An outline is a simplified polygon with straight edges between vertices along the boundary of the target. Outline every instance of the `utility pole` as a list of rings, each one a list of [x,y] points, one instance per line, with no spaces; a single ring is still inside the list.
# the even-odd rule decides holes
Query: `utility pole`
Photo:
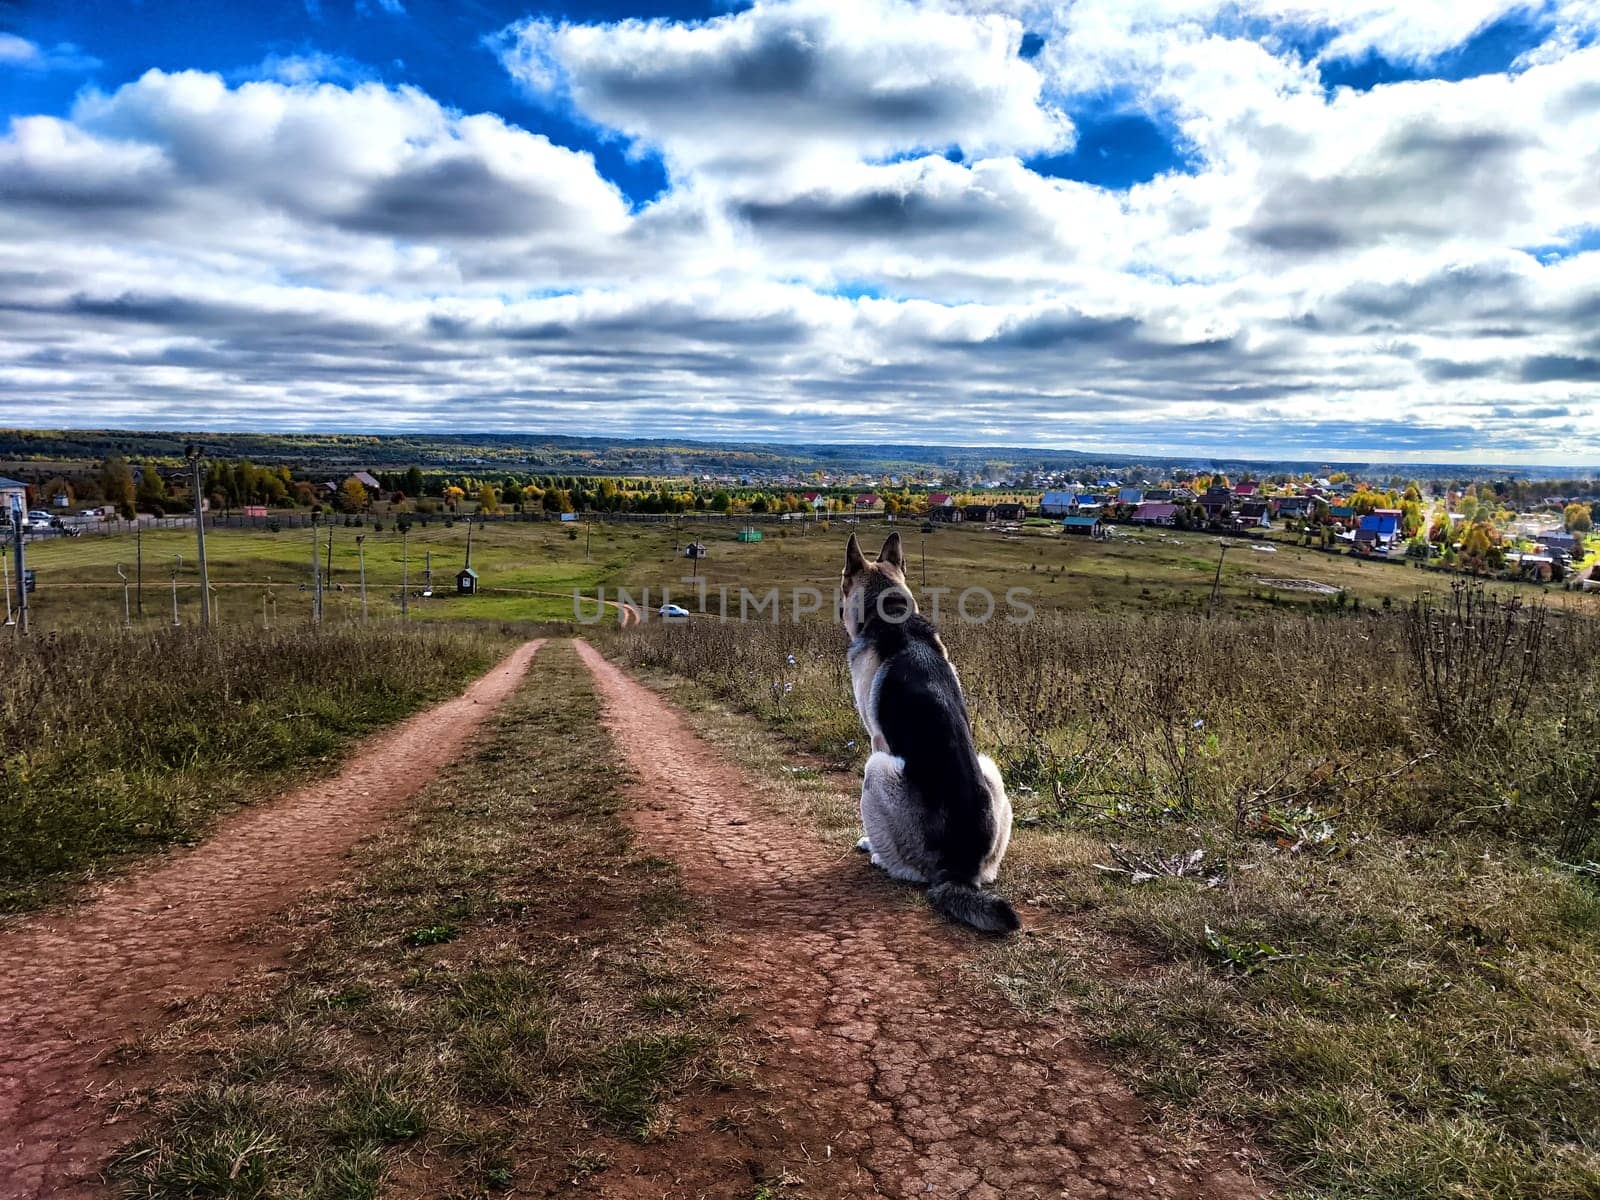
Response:
[[[431,595],[432,589],[431,554],[431,550],[427,550],[425,554],[424,576],[422,592],[425,597]],[[469,531],[469,542],[470,540],[470,529]]]
[[[322,617],[322,584],[319,552],[320,546],[318,533],[314,524],[312,530],[313,534],[311,559],[312,569],[312,618],[313,624],[320,624]]]
[[[200,455],[202,446],[192,443],[186,447],[186,455],[192,467],[193,508],[196,527],[198,563],[200,576],[201,614],[202,627],[209,628],[211,621],[211,600],[205,548],[203,502],[204,465]]]
[[[1227,551],[1231,546],[1227,543],[1219,541],[1219,557],[1208,609],[1208,617],[1214,617],[1217,603],[1224,557]]]
[[[137,586],[137,612],[143,618],[142,569],[142,525],[138,524],[136,512],[136,548],[137,564],[136,568]]]
[[[925,590],[927,586],[926,575],[926,535],[924,534],[921,539],[921,585]]]
[[[177,590],[177,579],[182,567],[182,555],[175,555],[171,575],[172,603],[173,619],[172,623],[174,627],[180,626]]]
[[[326,586],[331,590],[333,580],[332,571],[333,528],[330,524],[328,532],[325,579]]]
[[[355,539],[357,543],[360,578],[361,620],[364,625],[368,618],[367,600],[364,563],[364,534],[358,534]]]
[[[402,528],[402,563],[403,573],[401,597],[401,618],[402,622],[406,621],[408,610],[409,576],[408,571],[407,542],[408,529]]]
[[[590,561],[590,546],[592,538],[592,523],[585,521],[585,528],[586,533],[585,544],[585,562]]]
[[[131,624],[128,581],[121,563],[117,563],[115,568],[123,587],[124,611],[124,627]]]
[[[16,621],[19,634],[26,634],[28,630],[28,606],[26,578],[22,497],[13,493],[11,509],[14,543],[15,566],[17,580],[18,600]]]

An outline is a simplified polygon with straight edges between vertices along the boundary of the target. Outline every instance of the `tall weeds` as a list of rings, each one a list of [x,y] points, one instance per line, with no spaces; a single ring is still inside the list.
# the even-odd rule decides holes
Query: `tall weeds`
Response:
[[[1518,603],[1459,588],[1444,601],[1420,604],[1408,613],[1285,615],[1204,620],[1193,614],[1039,613],[1031,623],[946,624],[943,634],[966,691],[978,738],[1022,795],[1028,820],[1053,821],[1088,815],[1125,821],[1213,814],[1241,829],[1277,809],[1335,811],[1403,830],[1463,819],[1504,825],[1539,839],[1565,841],[1566,814],[1582,810],[1567,779],[1506,751],[1521,735],[1540,764],[1539,737],[1564,742],[1559,724],[1593,684],[1600,634],[1587,622],[1552,617]],[[690,622],[681,626],[652,625],[612,635],[627,662],[696,679],[729,702],[763,715],[839,763],[864,759],[844,658],[846,637],[828,623],[771,625]],[[1513,809],[1485,800],[1506,789],[1506,771],[1515,770],[1519,802]]]
[[[488,663],[495,646],[479,633],[350,626],[265,631],[236,625],[202,636],[181,629],[161,633],[77,632],[26,641],[0,642],[0,909],[24,906],[39,898],[45,882],[124,850],[196,837],[216,810],[269,789],[287,773],[328,756],[346,737],[384,723],[453,688]]]

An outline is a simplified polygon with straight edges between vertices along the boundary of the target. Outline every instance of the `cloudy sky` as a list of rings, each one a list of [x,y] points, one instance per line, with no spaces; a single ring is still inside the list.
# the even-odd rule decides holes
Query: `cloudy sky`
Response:
[[[747,6],[610,0],[548,9],[493,0],[279,0],[211,6],[194,0],[0,3],[0,425],[387,431],[425,428],[856,442],[882,440],[1406,460],[1600,464],[1600,0],[1060,0],[1056,3],[761,0]]]

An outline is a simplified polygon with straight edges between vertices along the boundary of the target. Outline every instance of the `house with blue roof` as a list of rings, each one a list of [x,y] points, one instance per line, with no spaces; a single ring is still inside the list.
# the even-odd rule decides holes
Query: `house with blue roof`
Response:
[[[1358,546],[1386,552],[1392,549],[1402,536],[1400,510],[1380,509],[1360,517],[1355,534],[1355,541]]]
[[[1077,493],[1070,491],[1045,491],[1037,508],[1041,516],[1052,517],[1067,516],[1076,510]]]

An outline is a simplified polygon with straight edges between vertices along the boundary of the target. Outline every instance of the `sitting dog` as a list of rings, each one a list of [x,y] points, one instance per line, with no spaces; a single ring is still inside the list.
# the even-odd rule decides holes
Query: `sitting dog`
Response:
[[[860,809],[867,834],[857,845],[893,878],[928,885],[927,900],[942,915],[989,933],[1007,933],[1020,927],[1018,916],[1006,901],[980,887],[995,880],[1011,834],[1012,810],[998,769],[991,759],[977,753],[961,686],[935,626],[920,613],[906,582],[900,536],[891,533],[874,563],[867,562],[853,533],[848,542],[842,582],[844,624],[852,639],[848,654],[856,708],[871,739],[872,752],[865,766]]]

